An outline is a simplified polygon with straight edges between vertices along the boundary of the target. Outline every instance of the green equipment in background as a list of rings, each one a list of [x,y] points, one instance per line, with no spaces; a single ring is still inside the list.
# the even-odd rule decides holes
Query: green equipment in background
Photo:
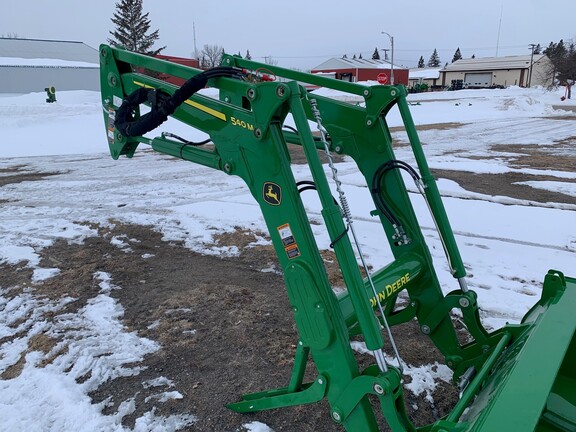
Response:
[[[53,103],[57,101],[56,98],[56,90],[54,86],[52,86],[45,88],[45,89],[47,96],[46,102],[49,103]]]

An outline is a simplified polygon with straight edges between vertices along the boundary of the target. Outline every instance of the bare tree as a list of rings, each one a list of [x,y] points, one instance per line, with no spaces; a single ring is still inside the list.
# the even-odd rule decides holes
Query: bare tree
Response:
[[[211,68],[220,65],[224,51],[223,47],[215,44],[213,45],[205,44],[201,52],[201,68]]]
[[[17,33],[9,32],[5,34],[3,33],[0,37],[8,39],[19,39],[21,38]]]
[[[278,65],[278,61],[276,60],[271,56],[265,56],[264,59],[265,64],[271,65],[272,66],[276,66]]]

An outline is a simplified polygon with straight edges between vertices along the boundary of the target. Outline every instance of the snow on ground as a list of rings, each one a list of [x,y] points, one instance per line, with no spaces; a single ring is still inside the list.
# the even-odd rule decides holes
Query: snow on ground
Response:
[[[78,243],[97,233],[83,222],[110,224],[109,220],[152,225],[168,240],[182,240],[191,249],[210,254],[235,254],[235,249],[217,249],[210,245],[214,233],[239,227],[267,232],[259,210],[240,179],[147,151],[139,151],[134,158],[114,161],[108,155],[99,95],[90,91],[59,92],[57,104],[46,104],[43,93],[0,98],[0,170],[24,164],[31,172],[61,172],[42,181],[9,184],[0,189],[0,263],[27,265],[34,270],[34,281],[42,281],[58,273],[58,268],[39,268],[39,252],[59,238]],[[108,378],[138,373],[137,360],[157,348],[156,343],[125,331],[122,326],[122,307],[108,293],[115,287],[107,274],[98,273],[93,276],[100,281],[100,290],[80,313],[50,324],[41,318],[47,311],[58,312],[72,299],[63,299],[56,303],[36,298],[30,290],[8,301],[7,288],[0,286],[0,337],[24,334],[0,347],[0,373],[16,362],[27,348],[29,339],[40,333],[64,335],[69,351],[59,354],[54,347],[57,360],[47,367],[37,368],[38,353],[28,352],[24,369],[17,379],[0,381],[0,417],[9,421],[2,426],[12,431],[106,430],[123,431],[122,417],[134,411],[134,400],[126,400],[115,415],[101,416],[102,406],[92,405],[86,393]],[[542,278],[550,267],[575,275],[576,233],[574,226],[575,206],[553,203],[537,205],[525,201],[467,192],[452,181],[438,181],[463,256],[470,273],[469,285],[478,292],[484,323],[491,328],[518,321],[539,296]],[[418,124],[464,122],[460,128],[423,131],[421,135],[430,144],[425,149],[432,167],[486,173],[513,171],[501,159],[476,160],[489,155],[491,144],[549,145],[575,135],[573,123],[558,118],[569,113],[554,110],[551,105],[559,103],[560,92],[513,88],[505,90],[481,90],[410,95],[412,113]],[[369,264],[379,267],[392,260],[390,250],[382,250],[384,239],[378,225],[367,214],[371,210],[366,189],[352,162],[343,162],[337,167],[356,220],[355,225]],[[411,196],[446,292],[456,289],[424,202],[413,187]],[[183,417],[161,418],[150,412],[138,419],[134,431],[175,431],[195,421],[194,413]],[[574,186],[561,180],[576,178],[576,174],[551,170],[533,172],[555,177],[558,181],[530,182],[530,186],[575,195]],[[426,370],[412,370],[411,392],[430,392],[433,379],[444,372],[432,364]],[[172,121],[162,128],[197,140],[205,137]],[[302,195],[312,219],[321,220],[319,205],[311,193]],[[312,225],[320,247],[328,248],[329,240],[321,225]],[[244,426],[251,432],[270,431],[266,425],[256,422]],[[297,179],[311,178],[306,167],[293,167]],[[182,396],[175,390],[159,394],[159,401]],[[406,148],[399,148],[397,158],[414,162]],[[389,125],[399,125],[399,113],[390,112]],[[90,372],[90,379],[78,384],[75,379]],[[119,247],[129,246],[121,239],[111,239]],[[171,387],[165,378],[159,376],[160,385]],[[394,138],[402,140],[402,133],[395,133]]]

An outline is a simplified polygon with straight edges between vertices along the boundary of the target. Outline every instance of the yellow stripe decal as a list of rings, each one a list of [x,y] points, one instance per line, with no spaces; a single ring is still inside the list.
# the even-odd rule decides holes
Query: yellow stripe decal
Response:
[[[190,100],[186,100],[185,103],[208,114],[213,116],[223,121],[228,121],[225,114],[208,107],[200,104],[196,102]],[[155,88],[153,87],[137,81],[133,81],[133,83],[139,86],[146,88]]]
[[[154,87],[137,81],[133,81],[133,83],[137,85],[145,88],[149,88],[153,89]]]
[[[227,121],[226,115],[225,114],[190,100],[186,100],[185,103],[204,112],[213,116],[223,121]]]

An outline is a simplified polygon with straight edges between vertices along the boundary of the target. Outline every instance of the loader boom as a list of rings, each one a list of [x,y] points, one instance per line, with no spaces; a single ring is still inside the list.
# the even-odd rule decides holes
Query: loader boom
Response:
[[[292,376],[286,387],[243,396],[241,401],[228,405],[235,412],[251,412],[328,400],[331,418],[346,431],[381,431],[367,396],[376,395],[388,426],[395,431],[576,430],[575,320],[570,312],[576,305],[576,280],[555,271],[546,276],[542,297],[521,323],[489,332],[481,325],[476,293],[466,287],[466,272],[433,176],[430,171],[410,113],[404,86],[366,86],[303,73],[225,55],[220,68],[203,71],[104,45],[100,47],[102,101],[111,157],[132,156],[140,144],[151,146],[155,151],[241,177],[262,212],[286,282],[286,287],[299,335]],[[450,415],[433,424],[416,428],[408,419],[404,407],[401,368],[388,364],[382,352],[394,343],[382,329],[415,319],[443,355],[456,380],[464,383],[464,394]],[[367,269],[344,192],[340,190],[334,154],[350,156],[365,180],[374,211],[365,216],[378,219],[391,250],[392,262],[380,269]],[[410,173],[432,213],[455,283],[455,290],[444,296],[401,172]],[[334,295],[299,192],[302,187],[315,190],[322,207],[322,216],[347,288],[345,294]],[[416,168],[396,159],[385,115],[395,106],[399,109],[416,163]],[[145,137],[169,116],[209,135],[212,145],[208,149],[169,134]],[[355,105],[308,93],[302,83],[333,89],[360,97],[364,103]],[[350,344],[351,334],[361,337],[377,363],[360,372]],[[302,147],[311,177],[297,180],[291,168],[290,144]],[[451,310],[458,309],[471,338],[469,343],[460,344],[451,317]],[[303,383],[303,375],[310,356],[318,373],[315,381]],[[549,355],[547,367],[540,367],[533,353],[545,346]],[[521,417],[526,425],[524,429],[494,428],[496,424],[512,424]],[[198,93],[206,85],[219,90],[216,99]],[[331,174],[327,176],[318,151],[327,153]],[[167,76],[187,82],[180,88],[164,80]],[[537,387],[524,376],[537,370]],[[512,396],[521,386],[525,403]],[[151,109],[147,114],[139,110],[144,104]],[[286,127],[289,115],[296,127]],[[554,344],[546,340],[555,333]]]

